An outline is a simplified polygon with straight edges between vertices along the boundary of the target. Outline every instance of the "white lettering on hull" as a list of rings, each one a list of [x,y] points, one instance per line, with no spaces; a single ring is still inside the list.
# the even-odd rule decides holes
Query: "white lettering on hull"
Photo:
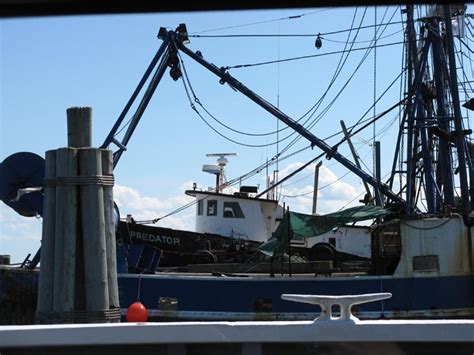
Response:
[[[132,230],[131,232],[130,230],[130,236],[136,239],[141,240],[145,242],[153,242],[163,244],[171,245],[180,246],[180,239],[176,237],[175,238],[167,236],[161,236],[157,235],[138,232]]]

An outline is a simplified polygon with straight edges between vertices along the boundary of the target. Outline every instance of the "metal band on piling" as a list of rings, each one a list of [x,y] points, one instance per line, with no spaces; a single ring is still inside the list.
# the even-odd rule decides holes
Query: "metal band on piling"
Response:
[[[57,324],[80,323],[95,323],[112,322],[120,319],[121,313],[120,308],[114,308],[110,309],[97,311],[84,311],[62,312],[45,313],[39,312],[37,314],[38,319],[40,323],[47,324]]]
[[[91,176],[82,176],[66,177],[62,177],[46,179],[43,182],[45,187],[60,186],[82,186],[89,185],[110,186],[114,185],[114,175],[93,175]]]

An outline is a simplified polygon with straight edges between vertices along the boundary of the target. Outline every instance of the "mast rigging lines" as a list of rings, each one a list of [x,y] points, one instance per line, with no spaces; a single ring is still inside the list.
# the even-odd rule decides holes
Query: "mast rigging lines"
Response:
[[[198,111],[192,100],[191,96],[191,92],[194,98],[194,102],[200,105],[205,112],[215,120],[222,125],[228,129],[240,134],[252,136],[262,136],[274,134],[278,131],[273,132],[258,134],[251,134],[247,132],[236,130],[229,126],[224,124],[215,118],[204,106],[197,97],[192,87],[183,62],[181,58],[180,59],[184,74],[183,78],[183,84],[185,88],[188,98],[193,109],[205,122],[208,126],[223,137],[228,139],[212,127],[202,116]],[[321,114],[314,120],[308,125],[308,129],[314,126],[322,117],[344,89],[355,73],[355,71],[349,79],[330,104],[326,106],[325,111]],[[333,54],[342,54],[343,57],[347,53],[346,59],[347,61],[347,57],[351,52],[364,49],[367,50],[366,55],[375,47],[373,46],[362,48],[352,48],[348,50],[346,49],[333,53],[326,54],[326,55]],[[284,150],[271,160],[270,163],[274,163],[280,157],[282,153],[290,148],[297,141],[294,141],[288,145],[285,150]],[[385,46],[399,44],[404,43],[402,42],[380,45],[378,46]],[[309,119],[314,115],[315,110],[306,121],[305,124],[308,123]],[[336,69],[335,78],[339,75],[340,71]],[[243,144],[239,142],[233,141],[235,143],[249,146],[253,146],[251,145]],[[259,147],[271,145],[272,144],[266,144],[264,145],[259,145]],[[362,28],[372,27],[374,26],[362,26]],[[381,36],[387,27],[386,26],[380,35]],[[287,58],[277,62],[289,60]],[[306,150],[308,146],[304,148],[301,150]],[[360,64],[361,64],[366,57],[365,55],[364,58]],[[380,27],[384,24],[379,24]],[[238,181],[243,180],[239,178]],[[355,41],[351,44],[354,45]],[[380,116],[375,119],[381,118]],[[290,135],[285,138],[291,137]],[[320,56],[319,54],[314,56]],[[305,117],[306,114],[301,117]],[[330,85],[334,84],[332,82]],[[355,128],[353,126],[351,129]],[[261,171],[262,168],[258,170]],[[229,185],[231,185],[229,181]],[[347,46],[347,40],[346,43]]]

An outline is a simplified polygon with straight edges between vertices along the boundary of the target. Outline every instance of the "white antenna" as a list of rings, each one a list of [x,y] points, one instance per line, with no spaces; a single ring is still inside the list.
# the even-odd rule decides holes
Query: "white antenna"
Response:
[[[216,192],[219,193],[221,188],[224,184],[225,175],[224,170],[228,162],[227,156],[237,156],[237,153],[210,153],[205,155],[208,157],[218,157],[217,161],[218,165],[217,166],[213,165],[203,165],[203,171],[217,175],[216,176]]]

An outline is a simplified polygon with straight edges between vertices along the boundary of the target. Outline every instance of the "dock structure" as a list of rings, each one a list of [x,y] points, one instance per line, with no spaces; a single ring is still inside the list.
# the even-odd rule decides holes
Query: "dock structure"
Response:
[[[337,296],[311,295],[281,295],[284,300],[320,305],[322,310],[320,317],[312,321],[196,322],[100,324],[78,324],[11,326],[0,327],[0,350],[2,354],[13,355],[29,351],[39,351],[46,354],[115,354],[139,353],[143,355],[154,354],[177,354],[181,355],[218,353],[250,355],[283,354],[378,354],[382,353],[391,355],[413,353],[423,349],[423,353],[438,354],[453,353],[471,353],[474,349],[474,320],[391,320],[361,321],[350,312],[353,305],[386,299],[392,297],[390,293]],[[339,312],[335,311],[339,306]]]
[[[420,349],[429,354],[471,354],[474,348],[474,320],[380,320],[376,321],[345,322],[333,321],[315,322],[310,321],[242,322],[196,322],[160,323],[85,324],[12,326],[0,326],[0,350],[2,354],[9,355],[39,351],[43,354],[115,354],[138,353],[145,355],[152,354],[238,354],[246,355],[287,354],[396,354],[419,353]]]

